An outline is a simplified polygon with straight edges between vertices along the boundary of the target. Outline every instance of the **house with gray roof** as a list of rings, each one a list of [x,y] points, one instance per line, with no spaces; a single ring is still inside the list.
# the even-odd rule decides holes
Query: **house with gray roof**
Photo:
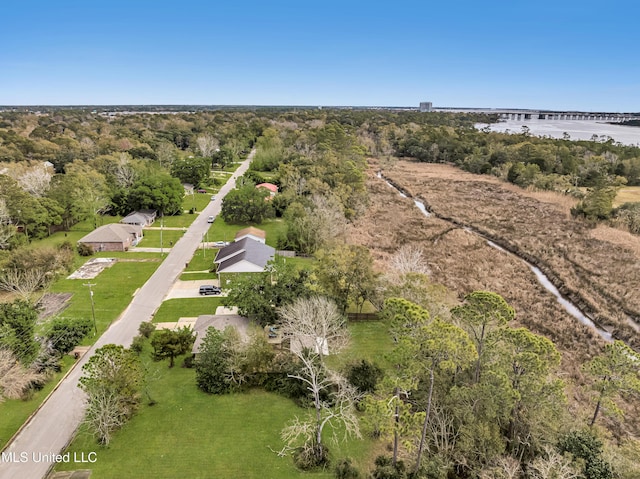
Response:
[[[193,327],[196,338],[192,348],[192,353],[197,355],[208,330],[212,327],[222,332],[228,327],[235,328],[238,333],[240,340],[247,342],[249,337],[248,332],[250,320],[236,314],[217,314],[213,315],[202,315],[198,317]]]
[[[79,240],[78,243],[84,244],[90,246],[94,252],[105,251],[126,251],[131,247],[137,245],[143,236],[142,226],[116,223],[112,223],[99,227]]]
[[[157,213],[155,210],[139,210],[131,213],[121,220],[120,219],[120,223],[125,224],[143,226],[150,226],[155,221]]]
[[[275,255],[275,249],[272,247],[249,237],[244,238],[234,242],[219,250],[214,261],[217,265],[217,273],[235,273],[262,272],[269,261],[273,259]]]

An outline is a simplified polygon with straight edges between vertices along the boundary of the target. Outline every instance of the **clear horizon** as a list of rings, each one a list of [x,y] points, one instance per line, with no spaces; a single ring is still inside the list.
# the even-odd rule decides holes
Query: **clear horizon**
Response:
[[[156,105],[417,107],[422,100],[442,107],[503,108],[619,112],[640,112],[640,66],[631,52],[640,40],[636,26],[640,5],[627,1],[539,1],[535,5],[494,2],[476,3],[467,0],[445,5],[401,0],[392,4],[328,0],[319,4],[275,0],[271,3],[244,1],[231,5],[192,0],[173,2],[163,0],[113,1],[96,5],[76,0],[3,4],[5,21],[0,36],[4,48],[0,58],[0,106]]]

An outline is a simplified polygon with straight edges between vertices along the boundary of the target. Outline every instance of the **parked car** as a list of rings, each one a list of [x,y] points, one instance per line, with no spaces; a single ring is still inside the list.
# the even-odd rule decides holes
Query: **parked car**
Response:
[[[207,220],[208,223],[213,223],[215,219],[215,216],[209,216]]]
[[[198,189],[197,192],[200,193],[207,193],[207,191],[206,190],[201,188],[202,189]]]
[[[217,200],[216,199],[216,195],[212,195],[210,200],[213,201]]]
[[[199,289],[199,294],[202,295],[217,295],[221,294],[222,290],[219,287],[211,285],[201,285]]]
[[[213,242],[213,246],[217,248],[221,248],[228,245],[228,243],[223,241],[215,241],[217,242]]]

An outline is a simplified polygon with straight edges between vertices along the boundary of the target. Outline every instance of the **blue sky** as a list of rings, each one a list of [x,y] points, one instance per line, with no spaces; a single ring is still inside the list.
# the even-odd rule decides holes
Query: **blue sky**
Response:
[[[328,0],[268,1],[60,0],[3,0],[0,7],[0,105],[69,104],[208,104],[417,106],[421,100],[440,106],[547,108],[595,111],[640,111],[639,3],[628,1],[457,1],[340,1]]]

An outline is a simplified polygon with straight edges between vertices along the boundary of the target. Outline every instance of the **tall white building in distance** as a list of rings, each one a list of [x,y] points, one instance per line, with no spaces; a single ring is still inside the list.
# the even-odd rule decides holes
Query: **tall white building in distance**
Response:
[[[431,112],[432,110],[432,102],[421,102],[419,107],[419,111],[422,112]]]

